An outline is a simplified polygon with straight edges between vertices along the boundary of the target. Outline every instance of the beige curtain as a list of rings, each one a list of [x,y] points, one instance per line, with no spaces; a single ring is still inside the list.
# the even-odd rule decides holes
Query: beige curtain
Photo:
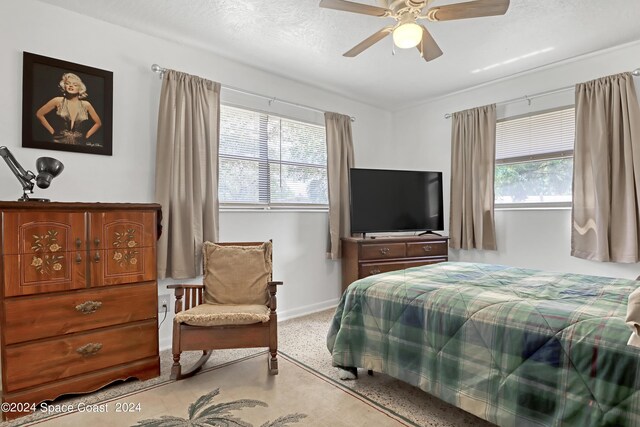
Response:
[[[452,115],[450,214],[449,232],[450,236],[450,247],[454,249],[481,249],[496,250],[494,215],[494,179],[495,157],[496,119],[495,104],[458,112]]]
[[[170,70],[164,76],[160,99],[158,122],[156,163],[156,201],[162,205],[164,231],[158,243],[157,265],[159,278],[191,278],[202,274],[202,241],[217,241],[218,231],[218,164],[220,84],[194,76]]]
[[[331,259],[339,259],[341,255],[341,246],[340,237],[350,237],[349,169],[354,166],[354,155],[350,116],[335,113],[327,112],[325,118],[327,153],[328,194],[329,200],[329,240],[327,257]]]
[[[639,202],[640,198],[640,112],[632,75],[625,73],[598,79],[576,85],[576,132],[574,161],[571,255],[589,260],[635,263],[640,260]]]

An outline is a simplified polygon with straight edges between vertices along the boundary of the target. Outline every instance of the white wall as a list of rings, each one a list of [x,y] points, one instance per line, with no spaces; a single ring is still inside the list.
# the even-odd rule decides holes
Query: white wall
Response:
[[[214,80],[235,87],[324,110],[338,112],[356,117],[353,132],[357,164],[365,166],[379,165],[384,157],[391,154],[391,113],[348,99],[336,94],[261,71],[226,59],[204,51],[146,35],[32,0],[5,0],[0,3],[0,79],[3,83],[2,100],[0,104],[0,145],[7,145],[25,169],[34,169],[36,158],[47,155],[59,158],[66,168],[47,191],[37,189],[35,197],[47,197],[57,201],[153,202],[156,123],[160,81],[149,69],[152,63]],[[113,157],[21,148],[22,51],[29,52],[112,71],[114,76]],[[279,292],[279,318],[296,315],[336,304],[340,293],[340,263],[325,259],[327,213],[277,212],[222,212],[220,222],[220,238],[227,241],[273,239],[275,277],[286,282]],[[0,200],[16,200],[21,194],[21,186],[6,166],[0,164]],[[295,111],[276,102],[272,110],[322,123],[322,114]],[[269,109],[267,102],[229,94],[223,90],[223,99]],[[161,328],[161,348],[170,344],[170,317]]]
[[[332,93],[271,74],[231,61],[208,52],[139,33],[32,0],[5,0],[0,3],[0,16],[4,17],[0,31],[0,79],[3,83],[3,94],[0,106],[0,145],[7,145],[26,169],[33,169],[36,158],[44,155],[56,157],[64,162],[65,170],[46,191],[38,189],[35,195],[61,201],[153,202],[156,121],[160,81],[149,69],[152,63],[205,77],[232,86],[329,111],[335,111],[356,117],[353,128],[357,167],[368,167],[443,170],[445,174],[445,194],[448,195],[450,152],[450,122],[442,117],[445,113],[548,90],[639,67],[640,45],[631,45],[451,96],[393,114]],[[114,71],[113,157],[21,148],[22,51],[34,53]],[[276,279],[285,281],[285,286],[279,290],[279,311],[281,319],[334,305],[340,293],[340,264],[325,259],[327,213],[275,212],[222,212],[220,218],[221,241],[274,239],[274,273]],[[591,262],[569,257],[570,212],[566,210],[538,210],[534,211],[497,211],[496,218],[499,250],[495,252],[459,251],[452,253],[452,259],[473,260],[563,271],[570,271],[632,278],[640,274],[639,266]],[[223,101],[276,112],[322,123],[322,114],[293,109],[276,102],[271,108],[266,101],[223,91]],[[21,193],[19,183],[5,166],[0,165],[0,200],[15,200]],[[531,110],[572,103],[571,91],[566,93],[533,101]],[[498,109],[500,115],[509,115],[530,110],[525,102]],[[161,328],[161,347],[166,348],[170,342],[170,316]],[[166,292],[165,281],[160,286],[160,293]]]
[[[443,171],[445,184],[445,211],[448,219],[450,168],[450,120],[444,118],[445,114],[470,108],[558,89],[600,77],[627,71],[640,67],[640,43],[634,43],[541,69],[519,76],[452,95],[418,106],[393,113],[394,141],[402,142],[387,166],[399,168]],[[583,260],[570,256],[570,234],[571,210],[497,210],[495,216],[498,251],[451,251],[451,260],[486,262],[559,271],[629,278],[634,278],[640,274],[640,265],[607,263]],[[573,90],[531,100],[531,106],[526,102],[518,102],[499,107],[497,111],[499,118],[573,104]],[[636,78],[636,86],[640,89],[640,79]]]

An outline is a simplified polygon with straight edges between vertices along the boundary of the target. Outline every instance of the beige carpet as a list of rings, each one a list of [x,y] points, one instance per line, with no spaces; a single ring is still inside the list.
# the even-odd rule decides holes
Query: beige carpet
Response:
[[[336,369],[331,366],[330,354],[326,348],[326,337],[333,309],[279,323],[280,375],[273,377],[267,375],[267,356],[262,349],[233,350],[215,351],[205,367],[205,371],[195,377],[175,383],[168,379],[171,357],[169,350],[161,353],[162,376],[145,382],[133,380],[113,385],[93,394],[60,399],[52,404],[66,404],[76,408],[80,402],[108,412],[95,414],[77,413],[51,416],[40,412],[10,422],[0,423],[2,427],[31,425],[54,426],[130,426],[142,420],[157,420],[144,425],[162,425],[160,417],[166,415],[183,418],[186,423],[165,425],[186,425],[188,407],[202,397],[218,389],[218,394],[211,399],[210,406],[242,399],[254,399],[269,406],[244,407],[240,404],[238,410],[231,411],[230,415],[246,423],[237,425],[274,426],[387,426],[408,425],[445,427],[472,426],[490,426],[491,424],[428,395],[421,390],[379,373],[369,376],[361,370],[357,381],[340,381]],[[187,367],[189,359],[196,360],[200,354],[193,353],[182,357]],[[120,410],[130,408],[133,412],[115,412],[117,405]],[[289,420],[280,417],[292,416]]]

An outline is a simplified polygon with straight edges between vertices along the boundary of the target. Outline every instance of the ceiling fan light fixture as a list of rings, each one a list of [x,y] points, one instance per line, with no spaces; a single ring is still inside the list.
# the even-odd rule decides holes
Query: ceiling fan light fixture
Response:
[[[356,56],[380,41],[392,33],[394,45],[399,48],[406,49],[416,47],[423,59],[428,62],[440,57],[443,53],[428,28],[416,22],[424,19],[431,21],[448,21],[490,16],[506,15],[511,0],[470,0],[432,7],[433,0],[377,0],[381,7],[360,3],[350,0],[320,0],[320,7],[342,11],[385,18],[392,18],[397,22],[381,29],[364,40],[342,55],[346,57],[352,57]]]
[[[423,31],[420,25],[419,25],[414,22],[408,22],[410,23],[405,23],[397,27],[393,32],[393,40],[395,45],[399,48],[405,49],[412,48],[418,45],[422,39],[423,34],[422,33]]]

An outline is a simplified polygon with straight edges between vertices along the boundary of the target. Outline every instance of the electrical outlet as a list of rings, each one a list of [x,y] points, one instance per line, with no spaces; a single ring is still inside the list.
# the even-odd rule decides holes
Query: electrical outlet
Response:
[[[170,310],[170,299],[171,295],[169,294],[163,294],[158,296],[158,312],[163,313],[164,313],[166,308],[167,312]]]

